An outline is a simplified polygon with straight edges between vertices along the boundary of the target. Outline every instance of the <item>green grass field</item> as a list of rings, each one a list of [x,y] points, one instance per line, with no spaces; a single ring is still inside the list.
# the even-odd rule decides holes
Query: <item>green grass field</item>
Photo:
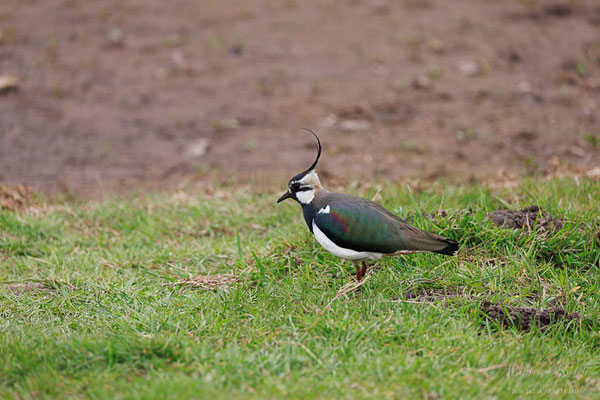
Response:
[[[274,204],[279,193],[257,194],[226,188],[211,196],[161,195],[96,203],[51,202],[36,213],[0,210],[0,395],[4,398],[385,398],[436,399],[461,398],[600,398],[600,267],[600,239],[594,237],[600,226],[600,183],[585,180],[557,179],[542,183],[524,181],[518,189],[490,189],[484,186],[432,186],[414,193],[405,186],[386,185],[376,200],[419,226],[460,241],[462,248],[456,258],[427,254],[385,259],[362,287],[361,294],[335,295],[352,280],[353,266],[326,253],[308,232],[297,203]],[[480,308],[485,300],[502,305],[545,309],[560,306],[582,319],[556,320],[551,325],[524,330],[487,319]],[[559,233],[501,229],[486,218],[486,213],[501,208],[519,209],[532,204],[567,222]],[[174,283],[190,277],[233,273],[239,281],[210,291]],[[448,210],[448,216],[431,220],[421,214],[438,209]],[[376,190],[346,190],[371,198]],[[433,293],[429,302],[413,293]]]

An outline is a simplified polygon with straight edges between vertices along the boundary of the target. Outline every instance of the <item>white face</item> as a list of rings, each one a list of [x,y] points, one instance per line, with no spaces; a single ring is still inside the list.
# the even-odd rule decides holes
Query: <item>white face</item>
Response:
[[[299,180],[290,182],[288,191],[294,194],[296,199],[302,204],[307,204],[311,203],[315,196],[315,187],[320,187],[320,182],[316,171],[312,170]]]
[[[310,189],[311,190],[304,190],[296,192],[296,197],[301,204],[307,204],[311,203],[315,196],[315,194],[314,190]]]

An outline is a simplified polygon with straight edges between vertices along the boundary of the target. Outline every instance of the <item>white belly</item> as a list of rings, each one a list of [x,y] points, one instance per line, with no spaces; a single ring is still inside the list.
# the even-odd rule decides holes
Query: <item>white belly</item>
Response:
[[[379,258],[383,255],[382,253],[364,252],[360,252],[349,249],[343,248],[337,245],[326,236],[317,226],[313,219],[312,226],[314,235],[317,241],[328,251],[334,255],[341,258],[349,260],[375,260]]]

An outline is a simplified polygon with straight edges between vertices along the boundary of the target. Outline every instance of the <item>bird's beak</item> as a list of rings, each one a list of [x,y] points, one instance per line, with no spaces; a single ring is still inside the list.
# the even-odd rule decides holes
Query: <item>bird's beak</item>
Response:
[[[289,191],[286,191],[277,201],[277,203],[279,203],[291,197],[291,195]]]

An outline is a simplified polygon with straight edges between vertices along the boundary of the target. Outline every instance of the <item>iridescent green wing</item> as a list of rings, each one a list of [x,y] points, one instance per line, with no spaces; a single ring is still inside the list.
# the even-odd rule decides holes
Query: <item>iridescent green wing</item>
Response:
[[[340,247],[357,251],[364,251],[388,254],[404,251],[440,251],[446,248],[452,241],[431,233],[423,231],[407,223],[376,203],[355,196],[345,196],[341,198],[336,198],[328,204],[328,213],[326,207],[315,215],[315,224],[327,237]]]
[[[317,213],[315,217],[315,224],[327,237],[340,247],[354,250],[384,253],[393,253],[401,249],[401,238],[395,221],[390,217],[368,203],[348,202],[337,202],[329,206],[329,213],[323,212]]]

